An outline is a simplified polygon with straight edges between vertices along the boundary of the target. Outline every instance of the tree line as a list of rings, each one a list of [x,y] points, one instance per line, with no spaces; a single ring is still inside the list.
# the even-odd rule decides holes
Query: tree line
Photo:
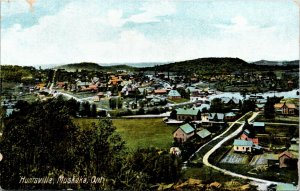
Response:
[[[101,119],[96,123],[80,127],[73,123],[73,119],[71,105],[69,101],[58,98],[42,102],[26,103],[28,102],[19,103],[18,110],[9,117],[4,120],[4,124],[3,135],[0,140],[0,151],[3,155],[3,159],[0,163],[1,183],[1,187],[5,189],[65,189],[69,188],[76,189],[106,189],[111,190],[115,189],[138,190],[142,190],[149,189],[152,185],[163,182],[168,183],[177,181],[180,174],[181,164],[180,160],[176,157],[171,155],[166,151],[152,148],[138,149],[135,151],[130,151],[125,147],[125,142],[119,134],[117,134],[111,120],[106,118]],[[102,177],[106,180],[104,184],[72,184],[68,185],[54,184],[20,184],[20,177],[51,177],[55,179],[62,175],[68,177],[91,177],[93,176]]]

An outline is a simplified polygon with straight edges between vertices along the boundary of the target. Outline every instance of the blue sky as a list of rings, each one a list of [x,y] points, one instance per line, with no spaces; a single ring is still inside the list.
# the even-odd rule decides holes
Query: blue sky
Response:
[[[88,61],[99,63],[171,62],[204,57],[238,57],[247,61],[255,61],[263,59],[270,60],[294,60],[299,58],[299,10],[296,1],[290,0],[184,0],[163,0],[117,0],[112,1],[96,0],[1,0],[1,64],[46,66],[56,64],[63,64]]]

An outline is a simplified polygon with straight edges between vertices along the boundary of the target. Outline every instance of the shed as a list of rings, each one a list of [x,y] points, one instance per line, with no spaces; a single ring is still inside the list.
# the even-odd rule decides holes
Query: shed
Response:
[[[265,131],[265,123],[263,122],[254,122],[253,125],[254,130],[260,133],[264,133]]]
[[[211,133],[211,132],[206,129],[204,129],[198,132],[197,131],[197,135],[202,139],[205,139],[209,137],[210,137]]]

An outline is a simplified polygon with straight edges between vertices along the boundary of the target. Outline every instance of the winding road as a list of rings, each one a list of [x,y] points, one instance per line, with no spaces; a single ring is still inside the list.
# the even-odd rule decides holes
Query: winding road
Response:
[[[249,114],[251,113],[249,112],[237,120],[232,124],[221,134],[215,137],[211,140],[205,144],[200,147],[189,159],[188,161],[192,160],[195,156],[196,156],[200,157],[196,160],[200,160],[202,159],[203,164],[214,169],[227,175],[244,179],[249,180],[251,180],[251,184],[258,186],[259,191],[260,190],[266,190],[268,185],[275,184],[285,184],[287,183],[271,181],[257,178],[240,174],[224,169],[218,167],[213,165],[209,162],[209,157],[219,148],[227,141],[234,138],[240,133],[243,131],[244,123],[245,122],[241,122],[244,117]],[[260,112],[254,112],[250,118],[248,120],[250,124],[255,118],[256,118],[259,113]],[[240,125],[236,130],[232,128],[236,128],[236,124],[240,124]],[[186,168],[186,165],[187,161],[186,161],[183,168]]]
[[[232,172],[228,170],[222,169],[209,163],[209,158],[217,149],[221,147],[222,144],[231,139],[232,139],[244,130],[243,129],[244,123],[242,123],[237,130],[225,137],[219,142],[215,145],[206,153],[205,154],[203,158],[203,164],[221,172],[225,173],[224,174],[236,177],[253,181],[252,185],[253,184],[265,184],[266,186],[272,184],[283,184],[285,183],[279,182],[271,181],[257,178],[243,175]],[[235,122],[223,133],[217,137],[214,138],[216,139],[222,137],[226,132],[227,131],[229,131],[234,124],[239,123],[238,120]],[[248,120],[249,122],[255,119],[255,118],[258,114],[258,112],[254,112],[250,118]]]

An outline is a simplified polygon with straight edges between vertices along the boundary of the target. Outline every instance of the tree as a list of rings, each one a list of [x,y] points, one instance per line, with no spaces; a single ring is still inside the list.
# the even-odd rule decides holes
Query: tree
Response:
[[[82,103],[82,108],[81,115],[84,116],[90,117],[91,116],[91,112],[90,103],[86,101]]]
[[[66,105],[69,109],[69,111],[70,115],[75,116],[77,115],[75,114],[79,111],[78,104],[80,105],[80,103],[76,101],[76,100],[72,98],[73,99],[68,99],[70,100],[66,101]]]
[[[111,109],[115,109],[117,106],[116,99],[112,98],[110,98],[109,101],[109,105]]]
[[[97,109],[95,104],[92,104],[91,115],[91,117],[96,117],[97,115]]]
[[[177,119],[177,111],[174,109],[173,109],[170,114],[170,119]]]
[[[264,114],[265,118],[269,119],[273,119],[275,118],[275,114],[274,101],[272,101],[268,96],[267,101],[264,107]]]
[[[123,105],[123,101],[121,97],[118,97],[117,100],[117,105],[118,109],[121,109]]]
[[[241,110],[243,114],[244,114],[250,111],[255,111],[256,105],[254,100],[244,100],[244,102],[243,102]]]
[[[215,112],[220,113],[224,112],[224,106],[225,108],[224,104],[220,98],[216,98],[211,101],[210,112]]]
[[[26,110],[27,112],[20,110],[5,120],[5,126],[0,144],[0,149],[4,156],[1,162],[1,186],[6,189],[27,189],[32,188],[31,185],[23,184],[19,184],[20,176],[31,177],[49,177],[57,179],[62,174],[67,177],[77,176],[88,177],[94,176],[103,177],[108,180],[107,184],[98,184],[93,187],[88,184],[80,184],[68,185],[74,189],[90,189],[94,188],[102,190],[107,189],[112,190],[117,188],[113,182],[120,181],[115,178],[119,176],[125,154],[124,143],[119,135],[115,133],[116,128],[114,127],[109,119],[103,119],[84,128],[79,128],[73,123],[68,109],[62,99],[54,99],[42,103],[38,102],[32,103]],[[65,188],[58,184],[38,184],[33,188],[38,189],[60,189]]]

